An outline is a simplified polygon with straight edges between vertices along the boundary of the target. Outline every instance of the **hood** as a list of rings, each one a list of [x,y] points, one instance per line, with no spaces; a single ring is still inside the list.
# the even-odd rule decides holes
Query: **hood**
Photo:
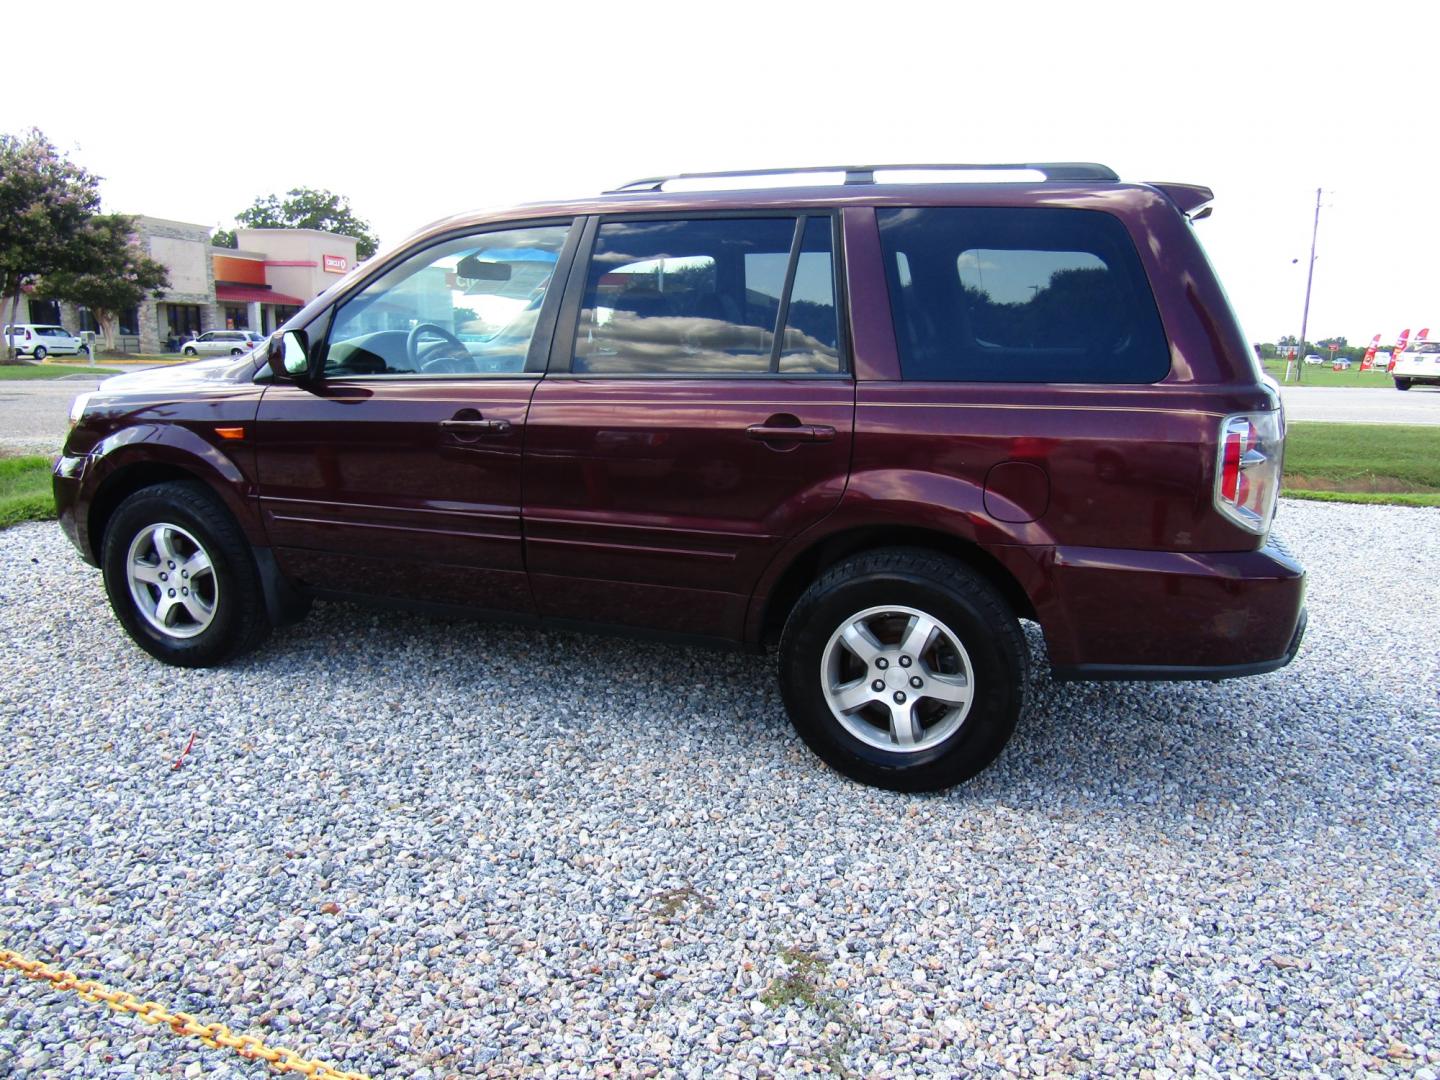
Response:
[[[224,357],[156,367],[110,377],[100,383],[96,393],[101,396],[143,394],[158,394],[172,391],[199,390],[219,384],[249,383],[257,369],[257,359],[254,353],[235,359]]]

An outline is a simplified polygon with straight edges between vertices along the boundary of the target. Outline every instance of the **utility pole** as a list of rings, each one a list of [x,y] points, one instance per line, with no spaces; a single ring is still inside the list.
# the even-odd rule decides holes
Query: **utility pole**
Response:
[[[1303,381],[1304,351],[1308,326],[1308,312],[1310,304],[1318,227],[1321,204],[1321,189],[1317,188],[1311,251],[1307,276],[1307,283],[1301,332],[1298,348],[1301,357],[1296,370],[1297,382]]]

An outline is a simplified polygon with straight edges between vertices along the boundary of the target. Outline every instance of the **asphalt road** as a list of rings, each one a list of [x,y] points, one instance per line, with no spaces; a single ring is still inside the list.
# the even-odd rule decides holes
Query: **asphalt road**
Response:
[[[1313,421],[1440,425],[1440,389],[1416,388],[1404,393],[1391,389],[1312,387],[1282,387],[1288,417],[1295,421]],[[0,382],[0,451],[43,453],[58,452],[64,437],[70,404],[76,395],[97,388],[99,378],[76,376],[50,381]]]
[[[67,430],[70,404],[77,395],[95,389],[101,380],[97,377],[80,376],[51,380],[0,382],[0,452],[49,453],[59,451]]]
[[[1282,393],[1288,418],[1293,421],[1353,422],[1362,423],[1440,425],[1440,388],[1416,387],[1406,392],[1388,388],[1283,386]]]

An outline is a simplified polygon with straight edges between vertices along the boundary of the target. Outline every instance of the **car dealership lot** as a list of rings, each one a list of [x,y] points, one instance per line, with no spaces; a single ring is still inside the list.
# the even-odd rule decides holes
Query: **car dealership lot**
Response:
[[[791,733],[765,659],[320,605],[312,619],[230,669],[185,672],[152,662],[119,634],[91,571],[49,523],[0,532],[0,727],[7,751],[0,775],[0,945],[378,1077],[663,1070],[694,1076],[782,1073],[837,1060],[859,1075],[948,1074],[983,1066],[1122,1074],[1155,1067],[1202,1072],[1440,1068],[1440,940],[1435,919],[1440,741],[1434,576],[1410,572],[1440,555],[1434,510],[1283,503],[1278,528],[1312,571],[1310,632],[1294,666],[1269,676],[1220,684],[1057,684],[1032,673],[1029,719],[993,770],[945,796],[902,796],[866,789],[824,769]],[[0,975],[0,1073],[16,1076],[180,1074],[193,1062],[259,1078],[265,1070],[6,975]],[[814,993],[787,999],[783,953],[796,949]],[[171,766],[195,730],[195,748],[178,771]]]

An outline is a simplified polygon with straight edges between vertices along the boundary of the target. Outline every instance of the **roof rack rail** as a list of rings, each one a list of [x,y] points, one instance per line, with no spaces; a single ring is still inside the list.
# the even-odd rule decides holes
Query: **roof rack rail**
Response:
[[[1102,164],[1079,162],[1050,162],[1046,163],[974,164],[900,164],[842,165],[684,173],[644,178],[626,183],[604,193],[609,194],[661,190],[666,183],[683,180],[700,180],[817,174],[844,173],[844,185],[874,184],[876,171],[1012,172],[1024,170],[1042,173],[1045,182],[1091,182],[1112,183],[1120,181],[1118,175],[1110,168]]]

